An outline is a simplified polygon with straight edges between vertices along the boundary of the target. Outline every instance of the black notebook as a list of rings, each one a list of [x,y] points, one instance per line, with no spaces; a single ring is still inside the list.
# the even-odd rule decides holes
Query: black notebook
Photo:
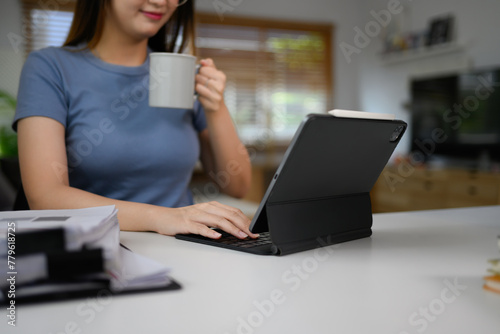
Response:
[[[251,232],[262,234],[258,239],[238,239],[226,233],[219,239],[214,240],[197,235],[187,234],[175,235],[179,239],[263,255],[283,255],[356,239],[371,236],[372,218],[371,203],[369,193],[395,149],[406,129],[407,125],[404,121],[394,119],[393,115],[335,110],[327,114],[309,114],[303,120],[289,146],[253,218],[250,228]]]

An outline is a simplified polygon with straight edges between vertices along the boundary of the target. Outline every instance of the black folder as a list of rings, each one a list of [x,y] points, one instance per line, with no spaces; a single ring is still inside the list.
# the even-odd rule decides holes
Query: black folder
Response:
[[[181,285],[170,277],[162,285],[149,285],[129,288],[125,287],[121,288],[112,285],[109,275],[106,271],[103,250],[102,248],[85,248],[78,250],[67,251],[66,246],[67,242],[64,227],[20,231],[15,234],[15,250],[10,258],[14,264],[11,268],[0,268],[5,272],[0,276],[7,279],[7,285],[0,284],[0,305],[6,305],[14,301],[16,305],[38,303],[88,297],[98,297],[104,294],[109,295],[122,295],[139,292],[148,292],[180,289]],[[121,244],[121,252],[132,252]],[[21,280],[20,275],[30,277],[29,280]],[[31,260],[25,260],[32,255],[37,257]],[[50,217],[51,221],[58,217]],[[27,265],[23,266],[23,259]],[[36,263],[34,267],[29,266]]]
[[[46,270],[48,275],[44,278],[24,284],[17,284],[13,281],[14,291],[10,285],[0,290],[0,305],[7,305],[12,299],[17,304],[25,304],[40,303],[88,297],[98,297],[104,295],[125,295],[130,293],[164,291],[181,289],[181,285],[171,278],[164,285],[143,286],[139,288],[117,288],[112,285],[109,276],[105,272],[102,249],[85,249],[78,251],[51,251],[43,253],[46,258]],[[131,251],[122,245],[126,253]],[[16,278],[19,272],[12,276]],[[24,252],[24,256],[30,255]]]

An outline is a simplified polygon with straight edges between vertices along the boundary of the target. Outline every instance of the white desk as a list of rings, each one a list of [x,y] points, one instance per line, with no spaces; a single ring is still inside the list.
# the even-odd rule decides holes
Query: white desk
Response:
[[[8,327],[6,316],[2,315],[0,329],[1,333],[176,333],[232,334],[237,333],[381,333],[385,334],[418,333],[500,333],[500,295],[482,290],[482,279],[488,265],[486,259],[500,257],[496,238],[500,231],[500,206],[490,207],[374,215],[373,237],[283,257],[264,257],[190,243],[151,233],[122,232],[121,241],[133,250],[173,267],[172,276],[184,286],[182,290],[171,292],[148,293],[102,299],[91,299],[18,307],[17,328]]]

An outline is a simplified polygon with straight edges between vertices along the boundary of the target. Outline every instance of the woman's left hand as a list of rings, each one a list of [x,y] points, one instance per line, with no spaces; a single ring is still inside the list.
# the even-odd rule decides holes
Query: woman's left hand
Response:
[[[199,100],[206,111],[211,112],[220,110],[224,105],[223,95],[226,83],[226,75],[221,71],[216,68],[212,59],[209,58],[200,60],[201,66],[199,72],[196,76],[195,83],[196,81],[196,91],[199,95]]]

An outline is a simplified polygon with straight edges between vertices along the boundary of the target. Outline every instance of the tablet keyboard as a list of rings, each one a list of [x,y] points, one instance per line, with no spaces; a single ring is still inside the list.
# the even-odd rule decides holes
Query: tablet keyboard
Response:
[[[264,245],[271,245],[272,243],[269,232],[264,232],[259,234],[259,237],[255,239],[249,238],[244,239],[240,239],[226,232],[221,230],[217,230],[218,233],[221,233],[222,236],[218,239],[213,241],[228,245],[245,248],[251,248]]]
[[[244,239],[240,239],[222,230],[217,229],[215,230],[222,235],[219,239],[213,239],[194,234],[179,234],[175,236],[177,239],[190,241],[234,250],[257,254],[266,255],[277,254],[277,249],[273,244],[269,232],[265,232],[259,233],[259,237],[256,239],[248,238]]]

